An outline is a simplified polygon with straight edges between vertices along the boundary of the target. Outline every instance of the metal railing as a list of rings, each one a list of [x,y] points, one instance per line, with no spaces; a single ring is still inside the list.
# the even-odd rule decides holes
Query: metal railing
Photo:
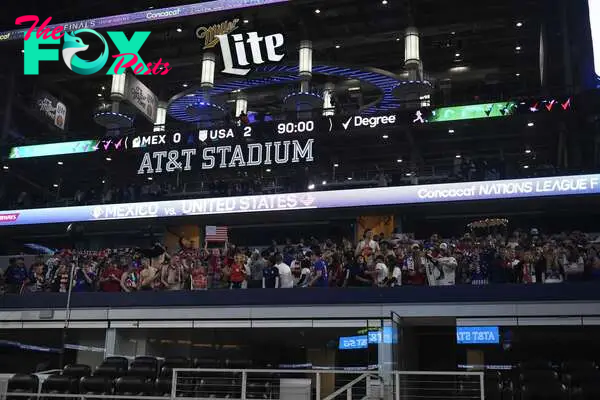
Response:
[[[355,400],[379,399],[384,400],[484,400],[484,372],[437,372],[415,371],[393,371],[381,376],[377,370],[344,370],[322,369],[301,370],[269,369],[174,369],[171,381],[171,391],[149,392],[147,388],[155,383],[153,379],[146,380],[143,390],[128,389],[126,393],[113,391],[100,393],[45,392],[43,382],[49,375],[39,374],[39,386],[35,393],[28,393],[22,390],[10,391],[10,384],[0,378],[0,400],[108,399],[121,400],[199,400],[218,399],[241,400],[259,399],[268,400],[332,400],[336,399]]]
[[[484,400],[484,372],[444,372],[394,371],[385,376],[379,375],[377,371],[353,370],[305,370],[221,369],[175,369],[173,374],[171,398],[224,398],[244,400],[250,399],[330,400],[342,398],[349,400],[384,399],[395,400],[434,400],[443,399]]]

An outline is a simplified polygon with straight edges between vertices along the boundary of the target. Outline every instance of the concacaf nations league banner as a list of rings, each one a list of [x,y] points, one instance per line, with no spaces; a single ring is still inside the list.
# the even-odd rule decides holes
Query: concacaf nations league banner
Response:
[[[496,181],[453,183],[445,184],[359,189],[267,195],[243,196],[204,199],[176,200],[136,203],[6,211],[0,211],[0,226],[80,222],[132,219],[191,216],[298,210],[339,208],[349,207],[468,201],[492,199],[506,199],[595,194],[600,194],[600,174]]]

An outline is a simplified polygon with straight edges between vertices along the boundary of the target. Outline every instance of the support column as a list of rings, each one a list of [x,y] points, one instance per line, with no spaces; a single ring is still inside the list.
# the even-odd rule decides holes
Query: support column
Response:
[[[104,358],[111,356],[115,354],[116,354],[116,342],[117,338],[116,333],[116,329],[114,328],[108,328],[110,329],[106,329],[105,336],[105,342],[104,347],[105,349],[104,354]]]
[[[167,104],[168,103],[160,101],[158,105],[156,117],[153,131],[156,132],[164,132],[166,128],[165,129],[167,110]]]
[[[335,88],[335,84],[331,83],[325,83],[323,91],[323,116],[333,116],[335,113],[335,107],[333,104],[333,96]]]
[[[380,343],[378,343],[378,372],[383,384],[384,390],[384,398],[389,399],[391,396],[390,390],[393,386],[394,379],[393,372],[395,368],[395,364],[392,338],[395,336],[392,332],[395,328],[390,320],[382,320],[381,326]],[[392,334],[387,335],[386,332],[390,332]]]

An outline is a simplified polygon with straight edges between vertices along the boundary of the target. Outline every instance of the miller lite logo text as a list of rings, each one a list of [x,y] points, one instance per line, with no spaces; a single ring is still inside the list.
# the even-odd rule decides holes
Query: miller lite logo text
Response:
[[[239,34],[225,35],[227,34],[216,35],[219,41],[221,48],[225,68],[221,71],[226,74],[245,76],[251,71],[251,68],[244,68],[252,65],[260,65],[267,61],[274,62],[278,62],[282,60],[285,54],[279,52],[284,44],[284,38],[282,34],[274,34],[263,37],[259,36],[257,32],[249,32],[245,34]]]

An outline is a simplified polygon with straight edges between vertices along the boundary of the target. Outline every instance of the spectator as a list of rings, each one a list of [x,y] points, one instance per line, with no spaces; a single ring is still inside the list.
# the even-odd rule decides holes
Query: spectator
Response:
[[[235,289],[240,289],[246,279],[246,273],[244,257],[243,255],[238,253],[234,256],[234,260],[233,264],[229,268],[229,278],[230,288]]]
[[[328,270],[326,262],[322,259],[322,255],[321,250],[317,248],[310,256],[311,260],[313,263],[313,268],[314,272],[311,280],[308,286],[315,287],[326,287],[328,284]]]
[[[173,291],[182,290],[183,286],[184,278],[184,269],[179,257],[175,256],[171,262],[166,261],[162,268],[161,279],[162,286],[168,290]]]
[[[86,262],[83,267],[75,266],[72,291],[77,292],[87,292],[94,291],[95,289],[97,275],[91,262]]]
[[[372,279],[366,272],[367,265],[364,255],[359,255],[354,262],[350,262],[346,270],[345,282],[345,286],[352,287],[363,287],[372,286]]]
[[[120,282],[121,288],[124,292],[134,292],[139,290],[140,281],[139,277],[139,273],[137,267],[132,263],[122,274]]]
[[[44,269],[44,263],[36,263],[32,265],[31,270],[27,283],[27,290],[30,292],[42,292],[48,290],[48,283]]]
[[[284,262],[282,254],[278,253],[275,257],[275,266],[278,270],[278,273],[280,281],[280,288],[293,288],[294,284],[291,268]]]
[[[192,267],[191,274],[191,290],[206,290],[208,287],[208,280],[207,271],[206,267],[199,263]]]
[[[9,265],[6,270],[5,277],[6,288],[8,293],[12,293],[16,294],[20,293],[23,287],[26,283],[28,276],[28,272],[25,266],[24,259],[22,256],[17,258],[13,258],[9,260]]]
[[[263,271],[266,267],[266,261],[262,254],[256,250],[252,255],[252,261],[250,265],[250,280],[248,284],[248,288],[259,288],[263,287],[262,282],[263,275]]]
[[[363,239],[357,244],[355,252],[355,256],[363,255],[367,261],[368,261],[371,256],[379,251],[379,245],[373,238],[373,232],[368,228],[363,235]]]
[[[267,261],[263,269],[262,274],[262,288],[278,288],[280,283],[279,272],[278,268],[271,261]]]
[[[142,270],[140,272],[140,290],[145,291],[151,291],[160,288],[161,283],[160,280],[160,275],[158,269],[153,266],[148,258],[143,258],[141,262],[142,266]]]
[[[100,282],[100,289],[104,292],[121,292],[121,279],[123,272],[115,260],[110,260],[107,267],[105,267],[101,275]]]
[[[70,269],[63,261],[58,267],[55,273],[52,283],[53,291],[57,292],[64,293],[68,292],[70,284]]]

